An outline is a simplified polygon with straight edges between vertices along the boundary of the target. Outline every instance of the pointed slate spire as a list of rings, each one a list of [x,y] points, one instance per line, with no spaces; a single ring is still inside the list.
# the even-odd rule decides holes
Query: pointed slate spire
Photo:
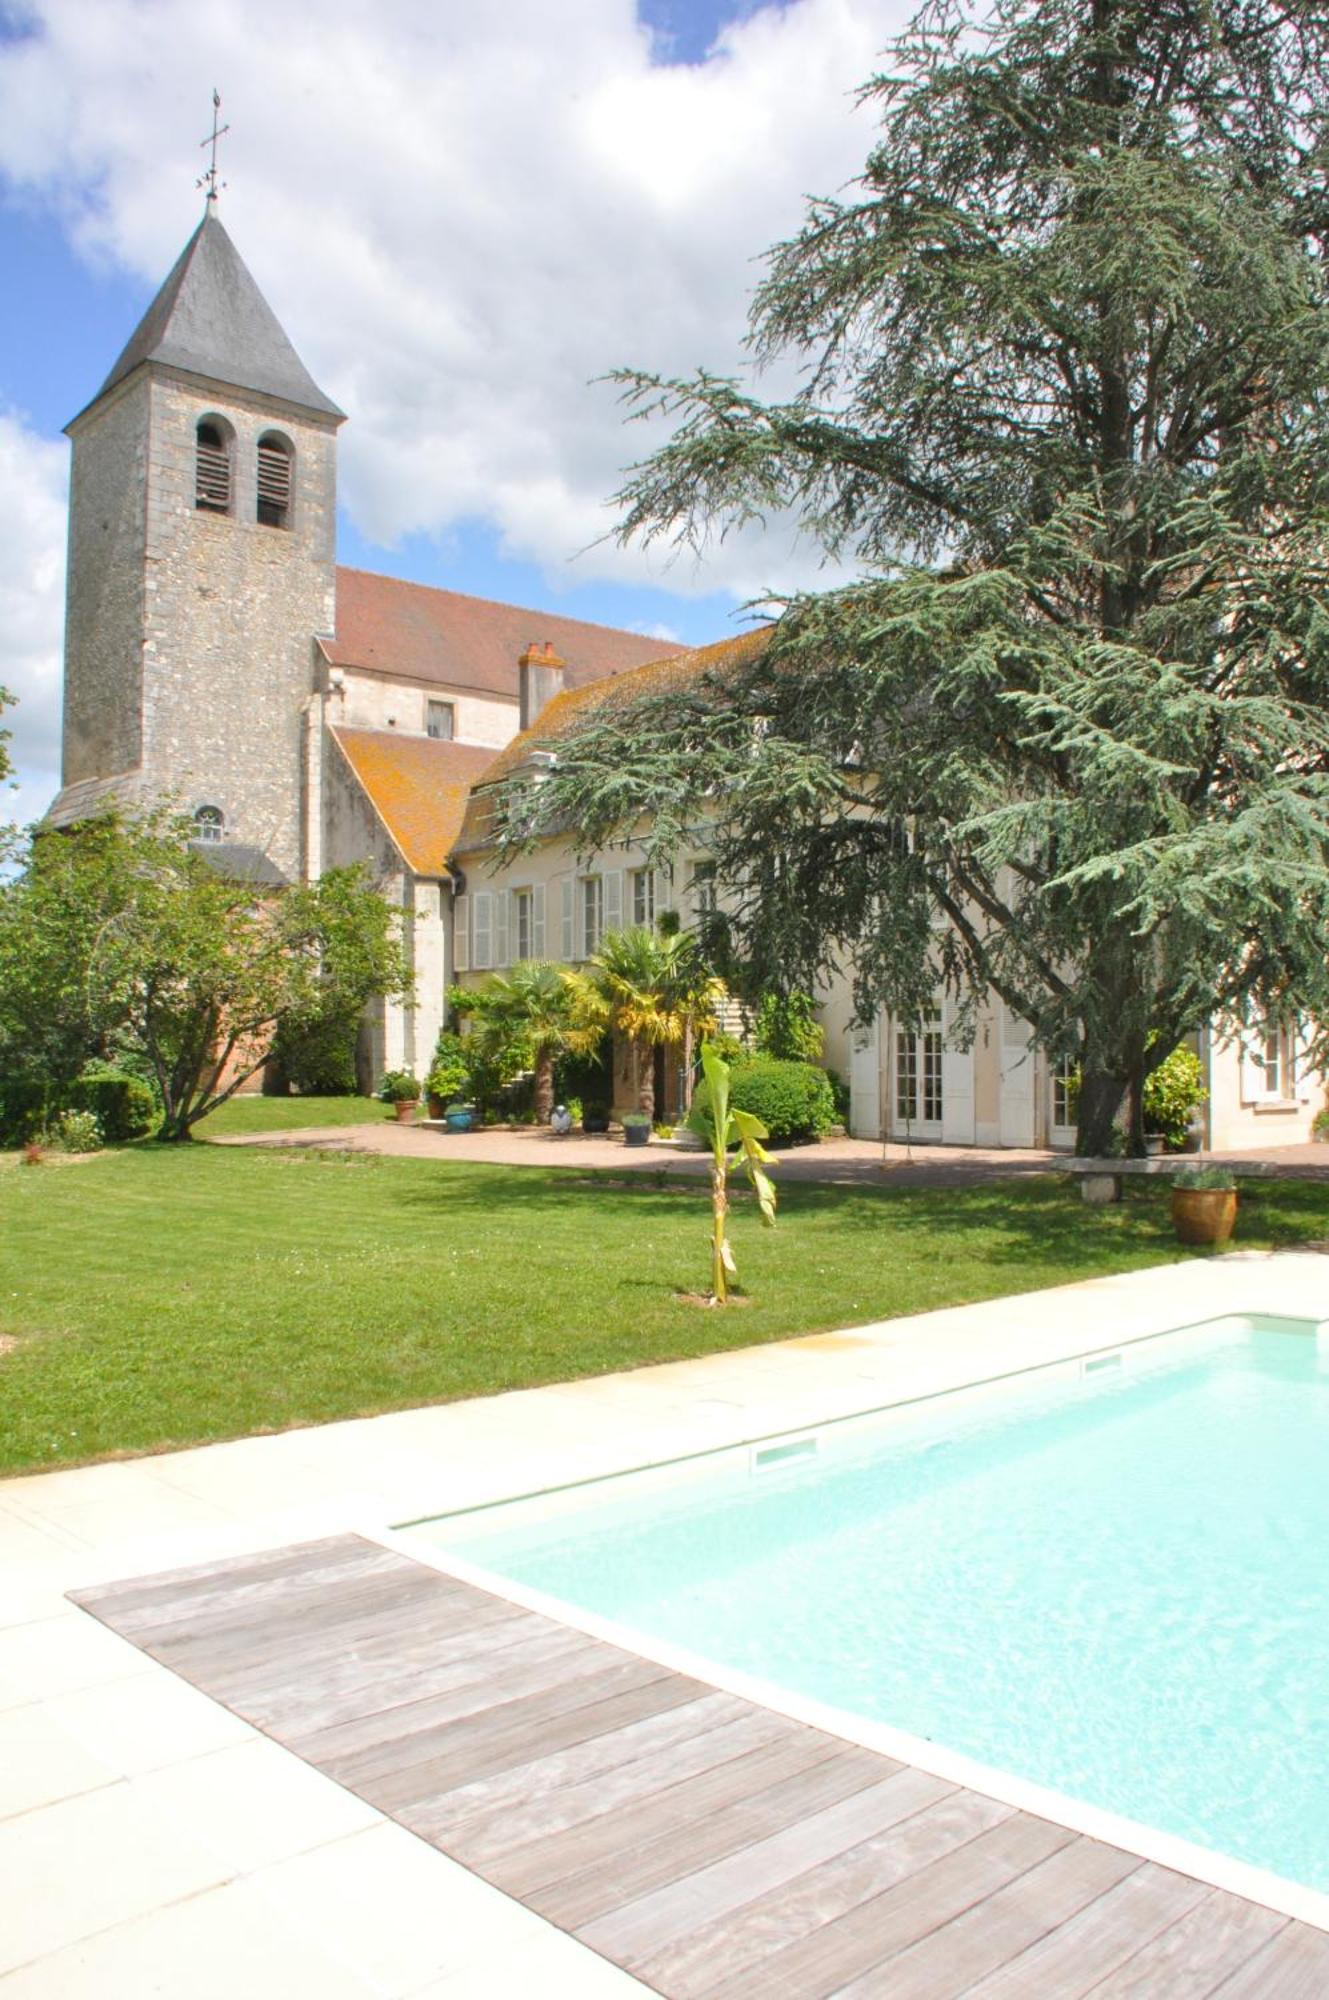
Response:
[[[94,402],[143,363],[152,361],[341,419],[344,414],[314,383],[232,243],[210,199],[203,218],[97,395]]]

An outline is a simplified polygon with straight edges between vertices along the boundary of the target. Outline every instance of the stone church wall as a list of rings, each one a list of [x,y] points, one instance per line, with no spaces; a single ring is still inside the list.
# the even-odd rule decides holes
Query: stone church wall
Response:
[[[90,421],[75,423],[69,523],[63,781],[66,785],[136,771],[142,756],[141,712],[144,610],[145,490],[148,453],[148,383],[141,378],[104,405]]]
[[[334,618],[335,436],[333,429],[228,388],[212,395],[198,382],[159,377],[152,381],[148,494],[144,696],[145,766],[155,790],[174,793],[189,811],[204,803],[222,808],[227,838],[262,847],[293,880],[301,874],[302,708],[314,682],[313,635],[330,630]],[[196,425],[214,414],[233,428],[233,511],[222,516],[194,506]],[[289,528],[270,527],[256,520],[256,448],[259,435],[275,429],[294,445],[293,501]]]

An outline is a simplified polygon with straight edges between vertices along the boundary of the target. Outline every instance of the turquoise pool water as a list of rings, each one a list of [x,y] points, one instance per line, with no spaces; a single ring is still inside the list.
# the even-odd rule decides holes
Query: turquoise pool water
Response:
[[[1234,1319],[1136,1344],[1113,1356],[931,1401],[800,1439],[426,1524],[419,1532],[484,1568],[707,1657],[1320,1889],[1329,1889],[1329,1345],[1296,1323]]]

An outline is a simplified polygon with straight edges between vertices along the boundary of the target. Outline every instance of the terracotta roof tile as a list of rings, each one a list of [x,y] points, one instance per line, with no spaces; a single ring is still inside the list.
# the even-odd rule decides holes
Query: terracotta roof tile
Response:
[[[455,846],[459,854],[484,846],[488,838],[492,787],[524,762],[534,749],[556,748],[559,741],[571,735],[584,717],[602,721],[631,706],[637,699],[687,687],[708,674],[720,674],[753,658],[766,643],[771,627],[762,626],[711,645],[622,672],[611,679],[568,690],[550,701],[532,728],[516,737],[494,757],[481,782],[482,788],[471,796]]]
[[[677,644],[542,611],[531,610],[345,567],[337,568],[336,637],[321,641],[329,663],[516,698],[518,690],[517,658],[530,642],[550,641],[565,662],[567,686],[577,687],[643,663],[677,655]]]
[[[448,873],[448,859],[458,839],[471,787],[495,760],[493,749],[421,736],[335,726],[330,732],[408,867],[418,875],[442,878]]]

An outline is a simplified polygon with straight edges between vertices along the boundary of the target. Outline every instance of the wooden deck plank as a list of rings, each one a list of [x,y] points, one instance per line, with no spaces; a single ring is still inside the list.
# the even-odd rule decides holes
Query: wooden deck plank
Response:
[[[368,1755],[327,1762],[328,1773],[389,1811],[429,1799],[475,1777],[529,1760],[535,1754],[577,1742],[632,1719],[685,1703],[699,1690],[645,1661],[600,1668],[591,1661],[581,1677],[541,1692],[505,1701],[497,1707],[466,1719],[466,1725],[441,1729],[432,1740],[432,1752],[404,1762],[395,1742],[381,1759]]]
[[[973,1839],[1013,1813],[1013,1807],[953,1788],[948,1795],[884,1832],[694,1930],[672,1944],[653,1951],[633,1967],[638,1977],[681,2000],[689,2000],[736,1978],[774,1954],[804,1938]]]
[[[1053,1993],[1061,2000],[1079,2000],[1099,1983],[1099,1975],[1110,1973],[1134,1955],[1138,1948],[1193,1911],[1209,1894],[1203,1884],[1147,1862],[1134,1869],[1069,1920],[1063,1922],[1014,1959],[1010,1959],[968,1989],[967,2000],[1041,2000]]]
[[[844,1799],[722,1859],[671,1882],[582,1929],[582,1939],[617,1962],[632,1967],[665,1945],[834,1859],[936,1802],[949,1789],[944,1782],[907,1767],[900,1768]]]
[[[1284,1915],[1213,1889],[1191,1911],[1146,1942],[1129,1959],[1086,1990],[1091,2000],[1153,2000],[1164,1993],[1171,2000],[1203,2000],[1228,1976],[1241,1968],[1259,1949],[1290,1922]]]
[[[986,1975],[1071,1918],[1140,1864],[1139,1858],[1078,1835],[1067,1845],[926,1937],[837,1990],[836,2000],[864,2000],[888,1990],[892,2000],[957,2000]]]
[[[1211,2000],[1322,2000],[1329,1991],[1329,1935],[1306,1925],[1291,1922],[1240,1967],[1212,1988]]]
[[[863,1772],[848,1755],[831,1754],[756,1795],[707,1814],[703,1820],[671,1827],[647,1847],[615,1855],[522,1898],[552,1922],[579,1935],[587,1924],[641,1894],[741,1849],[745,1845],[863,1787]],[[502,1888],[500,1874],[490,1877]]]
[[[702,1992],[712,2000],[786,2000],[794,1993],[802,2000],[825,2000],[853,1980],[941,1927],[1077,1838],[1068,1830],[1022,1813],[1012,1813],[991,1829],[792,1944]]]
[[[545,1911],[559,1910],[558,1922],[580,1926],[596,1914],[620,1907],[640,1893],[750,1841],[759,1830],[786,1825],[829,1802],[836,1802],[868,1786],[874,1774],[859,1752],[812,1732],[791,1728],[789,1732],[765,1746],[626,1807],[610,1821],[594,1821],[552,1841],[536,1843],[498,1859],[487,1870],[493,1880]],[[718,1841],[712,1856],[700,1852]]]
[[[783,1735],[782,1718],[758,1711],[740,1716],[714,1729],[697,1729],[686,1739],[598,1772],[578,1785],[566,1784],[552,1794],[534,1795],[453,1824],[453,1840],[469,1866],[475,1868],[521,1849],[556,1840],[576,1828],[612,1813],[616,1826],[623,1809],[749,1753],[768,1747]]]
[[[1329,1994],[1329,1935],[679,1675],[355,1536],[343,1536],[78,1593],[74,1602],[361,1796],[674,2000],[951,2000],[1316,2000]]]

